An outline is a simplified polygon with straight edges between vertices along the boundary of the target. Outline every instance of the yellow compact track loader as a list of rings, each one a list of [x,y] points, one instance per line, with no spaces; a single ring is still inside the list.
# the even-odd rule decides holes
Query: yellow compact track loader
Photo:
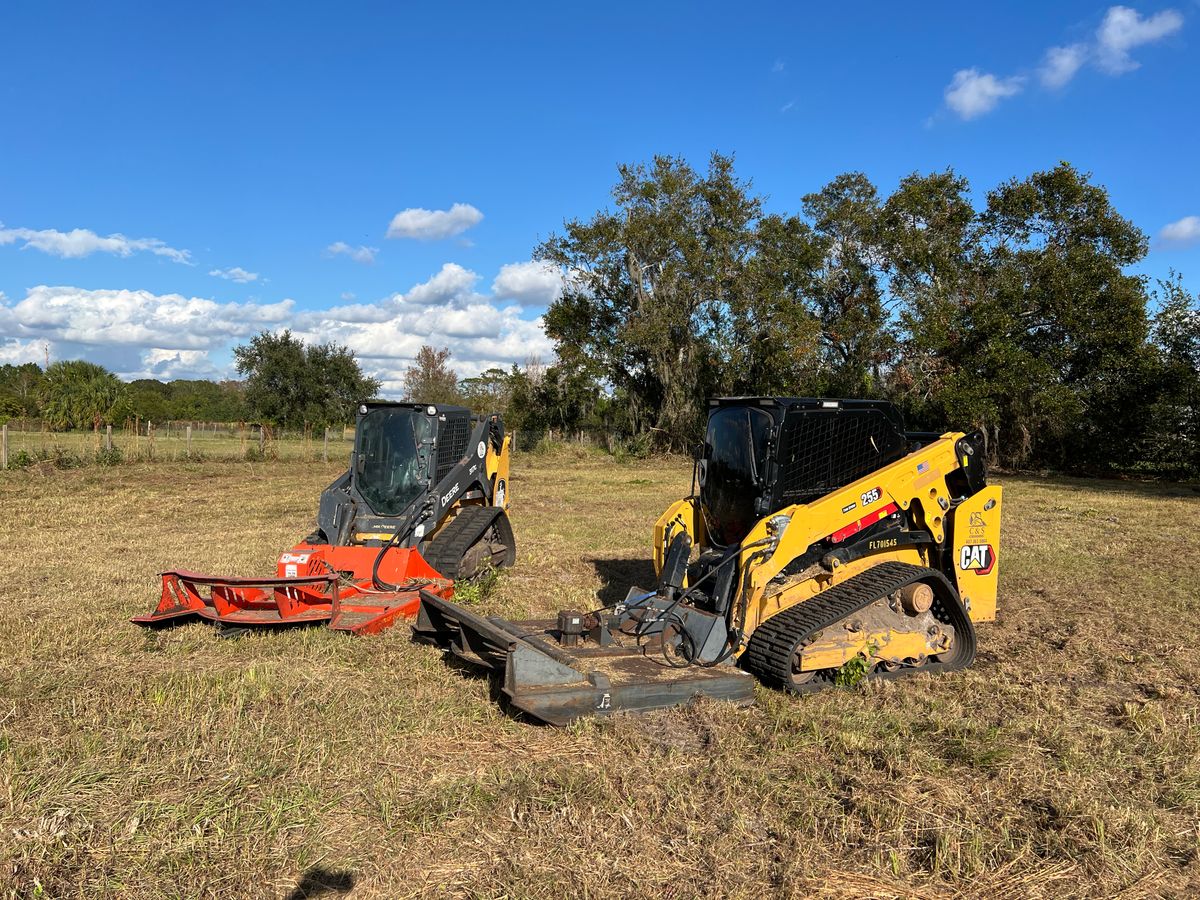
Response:
[[[564,724],[578,717],[683,704],[698,694],[751,703],[754,679],[799,694],[840,682],[960,669],[973,662],[976,646],[975,622],[995,619],[1002,491],[986,482],[982,434],[907,432],[895,407],[879,401],[759,397],[711,399],[705,443],[697,456],[692,495],[671,505],[654,526],[653,557],[659,580],[655,590],[632,589],[622,603],[588,612],[564,610],[554,620],[508,623],[423,592],[413,635],[501,675],[502,695],[512,707],[547,723]]]

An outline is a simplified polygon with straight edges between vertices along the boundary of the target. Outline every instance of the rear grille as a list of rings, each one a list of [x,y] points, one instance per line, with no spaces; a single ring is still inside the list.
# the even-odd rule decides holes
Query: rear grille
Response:
[[[436,482],[440,482],[466,454],[470,435],[470,424],[468,415],[464,413],[459,415],[448,415],[446,421],[439,423]]]
[[[813,500],[847,484],[904,455],[906,441],[891,419],[876,409],[830,411],[793,409],[787,412],[780,432],[778,460],[779,507]]]

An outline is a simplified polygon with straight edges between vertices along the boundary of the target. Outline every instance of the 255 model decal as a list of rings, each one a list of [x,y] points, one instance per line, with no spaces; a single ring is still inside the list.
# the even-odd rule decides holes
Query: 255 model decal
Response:
[[[876,502],[882,498],[882,491],[878,486],[868,491],[864,492],[860,495],[861,506],[865,507]]]

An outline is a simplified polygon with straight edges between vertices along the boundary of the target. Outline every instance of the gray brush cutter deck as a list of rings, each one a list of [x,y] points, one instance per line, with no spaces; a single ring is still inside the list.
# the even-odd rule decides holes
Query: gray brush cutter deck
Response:
[[[443,647],[460,659],[502,677],[500,688],[512,707],[551,725],[565,725],[580,717],[679,706],[699,694],[747,705],[753,702],[755,678],[730,663],[707,667],[672,665],[660,652],[662,643],[643,640],[599,626],[606,634],[607,647],[585,642],[583,631],[574,631],[586,618],[579,614],[562,614],[572,619],[509,622],[498,617],[484,617],[470,609],[422,591],[420,609],[413,630],[414,640]]]

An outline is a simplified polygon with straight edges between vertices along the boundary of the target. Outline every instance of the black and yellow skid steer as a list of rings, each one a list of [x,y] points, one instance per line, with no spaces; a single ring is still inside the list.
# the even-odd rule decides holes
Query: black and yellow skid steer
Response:
[[[896,408],[879,401],[754,397],[711,400],[705,441],[697,456],[693,495],[672,504],[654,526],[653,555],[659,582],[653,590],[632,589],[622,603],[588,612],[564,610],[553,620],[512,623],[483,615],[427,592],[422,594],[413,638],[440,645],[460,658],[487,668],[500,677],[503,696],[512,707],[547,723],[565,724],[581,716],[645,710],[685,703],[698,694],[751,703],[755,680],[798,694],[857,677],[883,678],[964,668],[974,660],[976,648],[975,622],[993,620],[996,607],[1002,491],[986,481],[983,434],[907,432]]]
[[[499,415],[476,416],[466,407],[442,404],[367,402],[359,406],[349,467],[320,496],[315,531],[278,556],[275,575],[264,578],[213,576],[179,569],[161,573],[160,599],[153,610],[131,621],[151,628],[198,619],[213,623],[227,636],[258,628],[323,623],[334,630],[373,635],[417,614],[421,593],[453,597],[454,584],[492,568],[513,564],[517,550],[508,518],[510,441]]]

